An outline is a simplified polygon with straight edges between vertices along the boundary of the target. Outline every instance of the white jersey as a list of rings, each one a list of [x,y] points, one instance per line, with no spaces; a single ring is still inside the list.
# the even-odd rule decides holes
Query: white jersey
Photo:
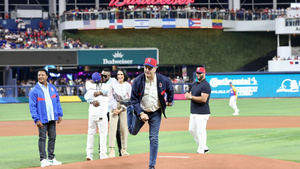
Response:
[[[121,84],[118,82],[112,84],[112,109],[116,109],[117,107],[117,102],[125,101],[129,101],[130,100],[131,92],[131,85],[127,82],[125,82]]]
[[[98,101],[100,104],[100,106],[96,107],[92,105],[94,104],[90,104],[89,108],[89,112],[96,115],[103,116],[107,114],[109,105],[109,99],[108,95],[110,88],[110,86],[109,85],[105,83],[101,83],[97,84],[90,81],[87,81],[86,84],[86,89],[87,91],[84,97],[87,101],[89,103],[93,102],[94,101]],[[94,92],[97,92],[95,91],[100,91],[104,94],[96,97],[94,97]]]

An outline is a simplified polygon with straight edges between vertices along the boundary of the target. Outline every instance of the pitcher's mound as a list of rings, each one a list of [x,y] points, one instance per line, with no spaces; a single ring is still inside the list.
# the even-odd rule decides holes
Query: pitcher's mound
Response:
[[[259,157],[243,155],[219,154],[208,154],[200,155],[196,154],[176,153],[159,153],[158,155],[156,169],[300,169],[300,163]],[[107,159],[73,163],[69,164],[65,164],[60,166],[52,166],[46,168],[53,169],[148,169],[149,154],[140,154],[136,155],[132,155],[125,157],[119,157]]]

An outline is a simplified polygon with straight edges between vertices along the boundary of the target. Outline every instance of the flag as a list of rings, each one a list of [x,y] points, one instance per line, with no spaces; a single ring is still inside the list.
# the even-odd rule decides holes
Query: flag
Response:
[[[162,19],[163,24],[162,22],[162,28],[176,28],[176,22],[175,24],[176,19]]]
[[[299,62],[297,61],[291,61],[288,63],[293,64],[299,64]]]
[[[113,19],[111,20],[109,20],[109,29],[123,29],[123,19],[115,19],[117,20]]]
[[[135,26],[135,29],[149,29],[149,20],[147,19],[137,19],[139,20],[135,20],[134,22]]]
[[[200,27],[201,23],[200,19],[190,19],[188,20],[189,24],[188,22],[189,26],[189,28],[202,28]]]
[[[96,20],[83,20],[83,23],[84,29],[96,29]]]
[[[220,19],[212,19],[212,28],[215,29],[222,29],[223,28],[222,24],[222,20]]]

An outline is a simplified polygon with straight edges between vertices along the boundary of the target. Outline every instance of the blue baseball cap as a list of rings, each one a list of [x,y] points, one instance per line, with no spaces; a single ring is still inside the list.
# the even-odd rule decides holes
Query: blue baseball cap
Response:
[[[99,72],[94,72],[92,75],[92,79],[95,83],[99,83],[101,79],[101,76]]]

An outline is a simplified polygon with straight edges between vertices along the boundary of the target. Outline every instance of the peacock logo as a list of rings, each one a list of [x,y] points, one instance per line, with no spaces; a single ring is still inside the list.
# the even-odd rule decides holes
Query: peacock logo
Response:
[[[286,79],[282,81],[280,88],[276,90],[277,93],[282,92],[299,92],[299,87],[297,81],[298,80]]]

